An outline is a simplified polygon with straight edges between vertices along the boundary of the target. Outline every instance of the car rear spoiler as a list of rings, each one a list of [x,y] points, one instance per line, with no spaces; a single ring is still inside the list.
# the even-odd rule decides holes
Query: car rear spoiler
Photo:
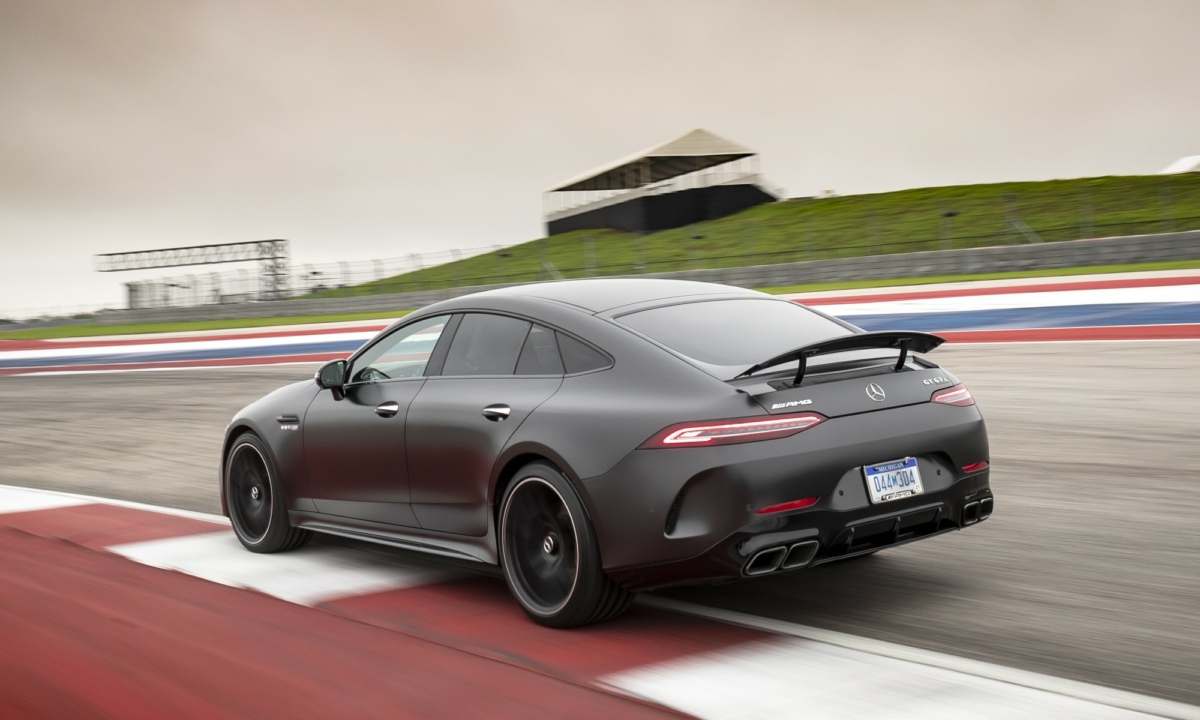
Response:
[[[807,358],[814,356],[863,349],[886,348],[899,348],[900,354],[894,370],[900,371],[906,362],[909,350],[923,353],[931,351],[945,342],[944,338],[927,333],[910,331],[881,331],[860,333],[833,338],[797,348],[752,366],[737,376],[737,378],[748,376],[767,368],[793,361],[799,362],[793,385],[799,386],[806,370]]]

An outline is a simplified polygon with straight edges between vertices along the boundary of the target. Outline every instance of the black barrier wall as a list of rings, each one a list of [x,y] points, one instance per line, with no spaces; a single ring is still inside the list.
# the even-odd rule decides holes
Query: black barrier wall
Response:
[[[655,195],[647,195],[547,222],[547,235],[554,235],[575,230],[611,228],[631,232],[646,233],[686,226],[694,223],[721,218],[767,202],[772,202],[777,199],[753,184],[731,184],[683,190]]]

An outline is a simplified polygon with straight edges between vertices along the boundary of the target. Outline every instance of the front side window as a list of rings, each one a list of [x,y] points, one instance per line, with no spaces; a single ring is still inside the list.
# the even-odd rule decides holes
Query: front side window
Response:
[[[851,329],[795,303],[769,299],[748,298],[697,302],[662,307],[631,313],[617,318],[618,322],[709,368],[725,380],[733,377],[750,366],[791,350],[822,340],[851,334]]]
[[[354,361],[350,382],[369,382],[401,378],[419,377],[423,375],[429,358],[448,321],[451,316],[437,316],[403,327],[377,343]]]
[[[442,374],[446,376],[510,375],[514,373],[518,358],[530,328],[530,322],[505,316],[480,313],[471,313],[463,316],[449,348]]]

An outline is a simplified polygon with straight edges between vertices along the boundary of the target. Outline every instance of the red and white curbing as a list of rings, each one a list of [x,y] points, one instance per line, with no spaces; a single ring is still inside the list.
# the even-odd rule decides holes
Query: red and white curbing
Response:
[[[343,616],[385,630],[392,630],[572,684],[620,694],[700,718],[802,717],[807,718],[1047,717],[1125,720],[1153,717],[1200,719],[1197,707],[825,630],[645,596],[626,618],[582,631],[564,632],[537,627],[522,616],[498,579],[447,569],[361,543],[315,544],[293,553],[263,556],[242,550],[222,517],[120,501],[0,485],[0,526],[115,554],[149,566],[171,570]]]

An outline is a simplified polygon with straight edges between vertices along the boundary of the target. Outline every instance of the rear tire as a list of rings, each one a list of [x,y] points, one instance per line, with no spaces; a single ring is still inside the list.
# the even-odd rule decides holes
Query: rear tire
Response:
[[[239,436],[232,445],[225,462],[226,499],[232,526],[239,540],[248,550],[258,553],[272,553],[296,549],[308,542],[312,535],[311,531],[291,526],[278,478],[264,444],[255,434],[247,432]]]
[[[634,594],[616,585],[603,570],[596,536],[582,504],[570,482],[553,466],[543,461],[524,466],[511,480],[501,505],[498,539],[501,562],[510,591],[530,618],[541,625],[558,628],[574,627],[612,619],[624,612],[632,602]]]

